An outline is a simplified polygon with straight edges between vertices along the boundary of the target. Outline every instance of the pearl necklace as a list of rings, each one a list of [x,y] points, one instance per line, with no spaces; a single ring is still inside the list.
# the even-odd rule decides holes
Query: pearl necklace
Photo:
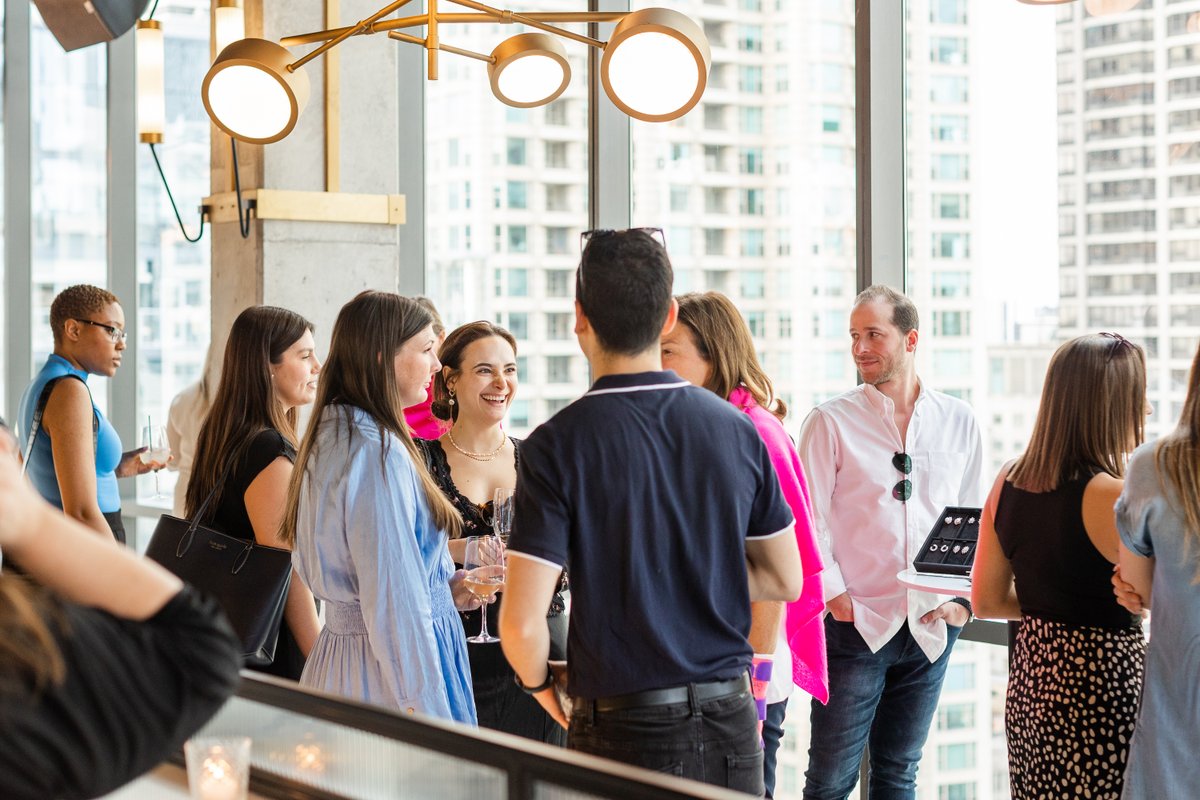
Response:
[[[460,453],[465,456],[474,460],[484,462],[494,460],[499,454],[507,442],[507,437],[502,433],[502,437],[499,446],[489,453],[478,453],[469,451],[458,445],[454,438],[452,428],[448,433],[448,437],[453,447]]]

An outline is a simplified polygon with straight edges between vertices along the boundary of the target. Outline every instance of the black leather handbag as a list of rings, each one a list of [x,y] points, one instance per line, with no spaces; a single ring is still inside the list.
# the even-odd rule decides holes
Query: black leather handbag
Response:
[[[979,532],[981,509],[968,507],[945,507],[913,562],[914,570],[919,573],[949,575],[968,577],[972,568]]]
[[[267,666],[273,661],[292,572],[291,551],[258,544],[251,540],[236,538],[200,525],[199,521],[215,495],[214,489],[190,521],[162,514],[146,550],[146,556],[190,584],[214,597],[225,611],[234,630],[241,639],[243,662],[249,666]]]

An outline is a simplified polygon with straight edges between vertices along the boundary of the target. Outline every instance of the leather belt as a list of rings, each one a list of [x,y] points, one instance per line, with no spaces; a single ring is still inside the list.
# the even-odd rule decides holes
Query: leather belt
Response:
[[[699,702],[715,700],[750,691],[750,683],[748,675],[744,674],[736,678],[720,681],[714,681],[669,688],[659,689],[600,698],[578,704],[584,708],[591,707],[597,713],[625,710],[637,708],[689,703],[689,691]]]

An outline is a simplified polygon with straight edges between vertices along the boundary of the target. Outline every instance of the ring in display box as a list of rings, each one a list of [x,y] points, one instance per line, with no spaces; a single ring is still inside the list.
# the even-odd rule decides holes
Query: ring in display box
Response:
[[[946,507],[940,515],[913,562],[914,570],[919,573],[968,577],[970,573],[978,540],[981,509],[968,507]]]

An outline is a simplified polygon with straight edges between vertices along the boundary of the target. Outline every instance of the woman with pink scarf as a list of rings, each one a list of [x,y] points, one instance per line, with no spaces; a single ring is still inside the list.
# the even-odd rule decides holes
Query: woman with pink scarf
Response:
[[[780,481],[782,491],[795,516],[795,533],[804,572],[804,589],[795,603],[753,602],[750,642],[755,652],[752,681],[763,729],[766,797],[773,797],[776,759],[788,697],[793,683],[823,703],[828,700],[828,682],[822,614],[824,606],[820,576],[823,566],[815,539],[809,495],[800,459],[781,422],[787,412],[784,403],[773,395],[772,384],[758,361],[749,329],[733,301],[718,292],[684,294],[678,298],[679,310],[677,327],[662,339],[663,368],[674,370],[681,377],[726,398],[749,416],[765,443]]]

